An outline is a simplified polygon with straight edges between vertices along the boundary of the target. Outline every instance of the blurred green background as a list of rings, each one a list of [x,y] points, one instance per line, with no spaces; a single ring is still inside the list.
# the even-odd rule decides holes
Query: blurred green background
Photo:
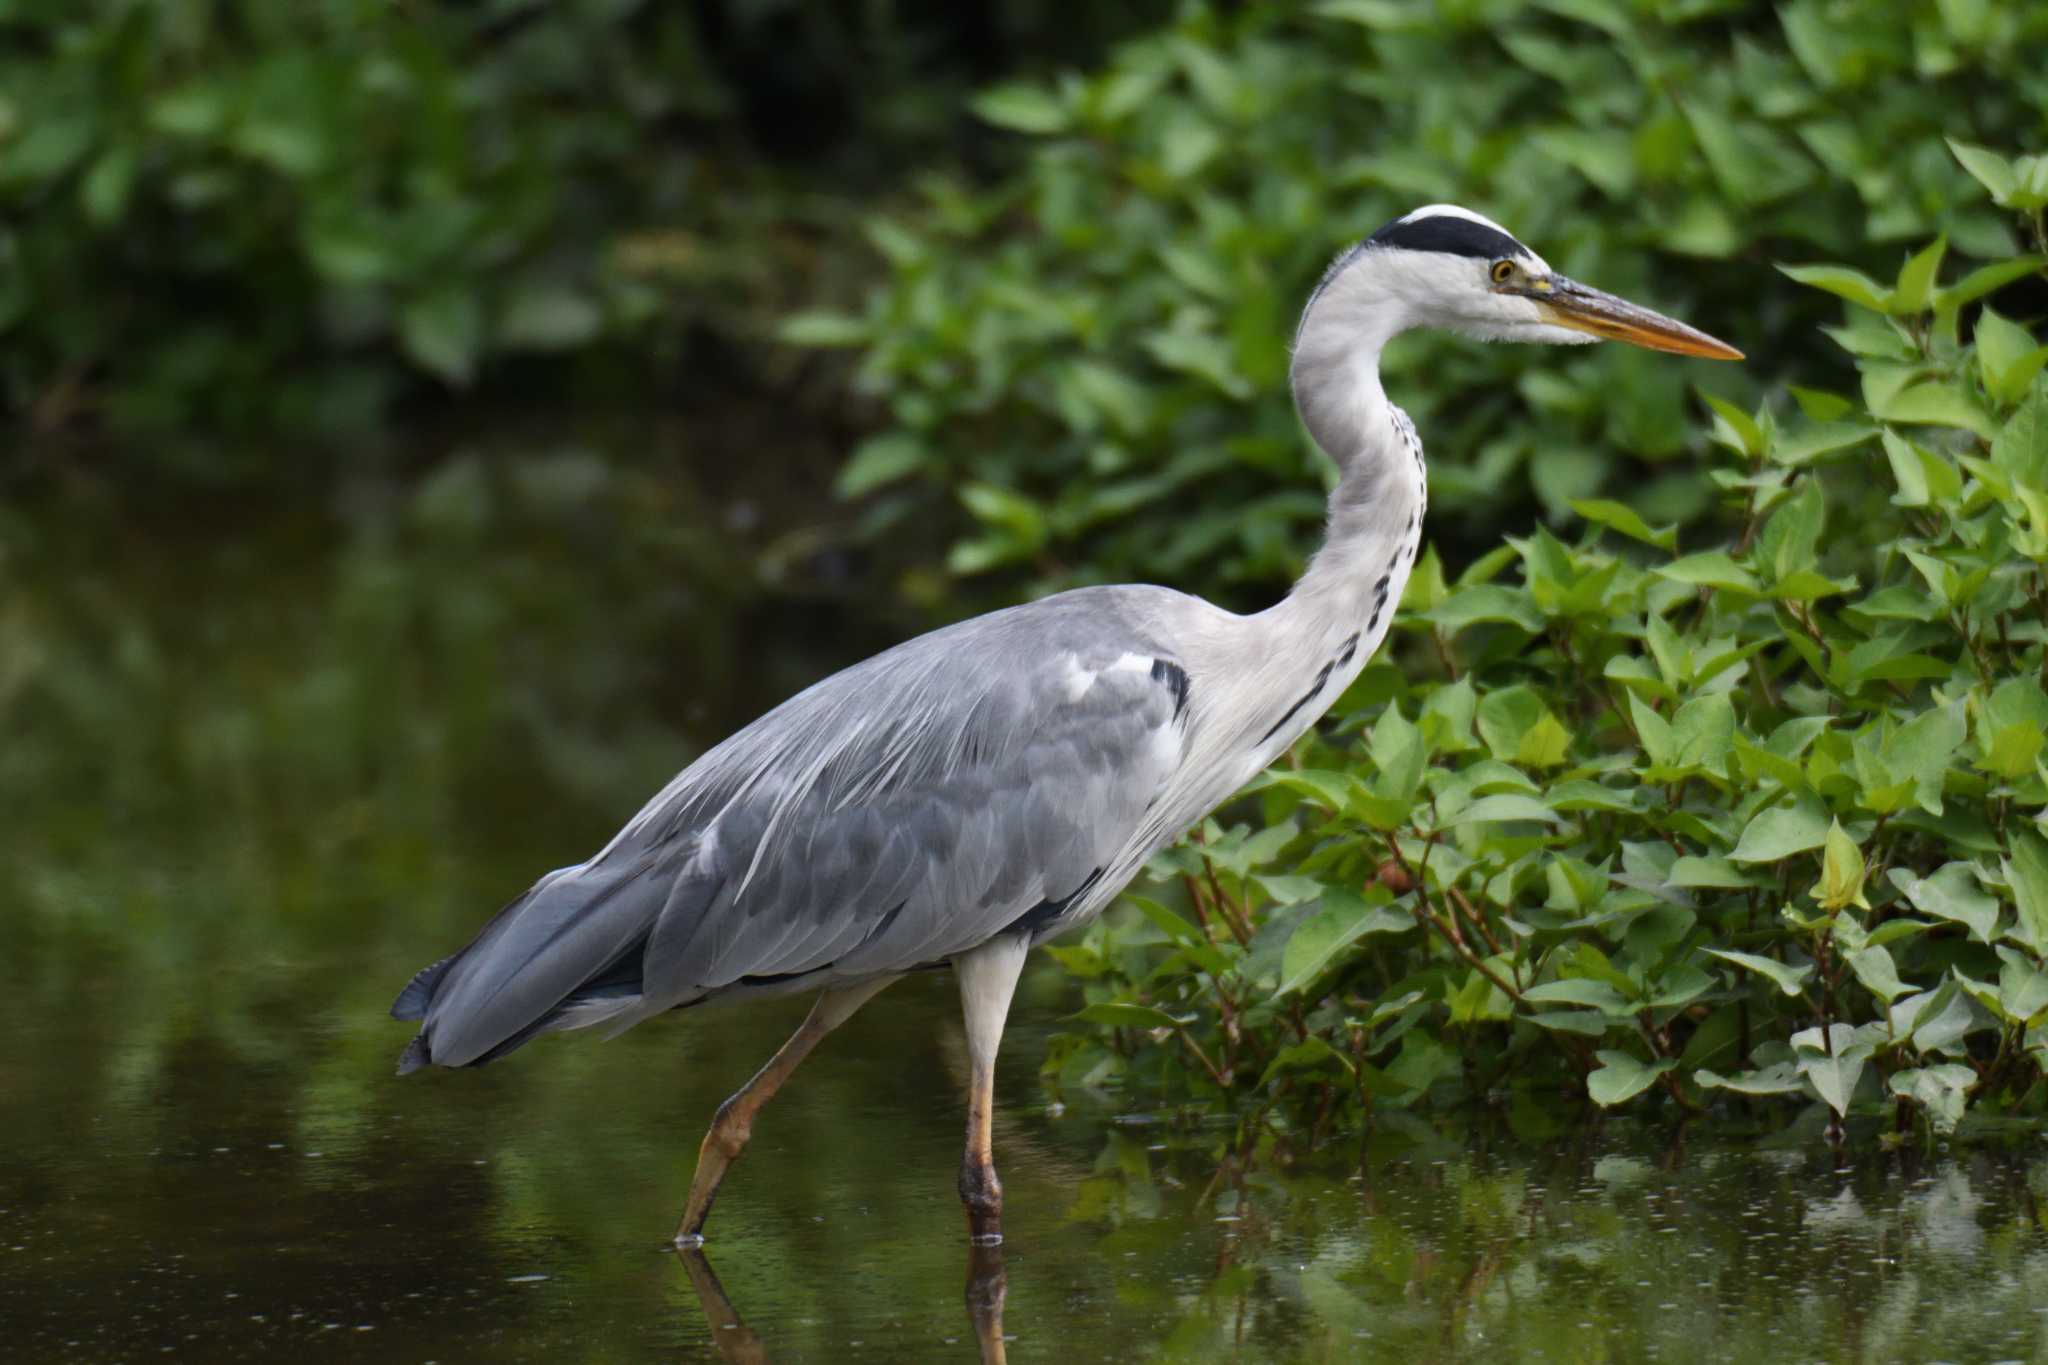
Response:
[[[787,1020],[644,1030],[613,1048],[550,1046],[424,1094],[387,1077],[406,1030],[380,1017],[395,987],[546,868],[579,859],[692,754],[824,672],[945,618],[1073,582],[1157,578],[1243,607],[1271,600],[1314,547],[1324,478],[1285,397],[1286,346],[1299,299],[1337,249],[1418,203],[1453,199],[1498,217],[1564,270],[1688,318],[1749,352],[1715,389],[1750,408],[1786,382],[1854,384],[1848,360],[1816,339],[1839,310],[1770,271],[1772,261],[1841,261],[1889,280],[1907,251],[1942,233],[1964,265],[2040,245],[1958,165],[1944,138],[2023,153],[2048,141],[2048,10],[1981,0],[1766,5],[1718,0],[1329,0],[1316,4],[637,0],[0,0],[0,971],[10,1043],[0,1061],[0,1227],[39,1269],[4,1272],[35,1357],[73,1358],[111,1295],[153,1304],[135,1341],[221,1340],[225,1299],[259,1259],[449,1303],[488,1281],[494,1313],[514,1259],[623,1256],[602,1215],[665,1214],[704,1118]],[[1024,1291],[1049,1314],[1088,1291],[1126,1220],[1163,1219],[1134,1247],[1176,1261],[1176,1289],[1119,1319],[1098,1354],[1233,1355],[1245,1303],[1265,1306],[1275,1358],[1345,1358],[1344,1295],[1422,1285],[1458,1305],[1508,1287],[1496,1166],[1437,1184],[1421,1231],[1374,1262],[1344,1234],[1261,1235],[1248,1272],[1208,1241],[1210,1161],[1146,1155],[1106,1098],[1021,1183],[1048,1202],[1048,1225],[1075,1224],[1059,1276]],[[1614,347],[1557,354],[1418,339],[1388,357],[1388,384],[1430,443],[1436,546],[1451,570],[1580,497],[1623,494],[1653,522],[1715,528],[1724,514],[1701,472],[1691,371]],[[774,1113],[788,1144],[737,1177],[763,1194],[838,1141],[875,1156],[844,1175],[905,1199],[898,1240],[950,1229],[951,1108],[918,1119],[920,1165],[884,1159],[916,1094],[882,1105],[810,1074],[819,1098]],[[1855,1237],[1958,1239],[1903,1170],[1864,1173]],[[1005,1101],[1043,1124],[1035,1027],[1073,1006],[1069,982],[1043,972],[1027,990]],[[2000,1294],[2042,1271],[2023,1233],[1930,1263],[1929,1282]],[[1686,1351],[1690,1329],[1615,1300],[1591,1356]],[[948,1003],[932,990],[871,1036],[936,1069]],[[820,1252],[795,1207],[749,1253],[796,1275]],[[924,1256],[918,1312],[954,1318],[959,1266]],[[1815,1355],[1869,1358],[1861,1325],[1799,1320]],[[571,1176],[620,1113],[631,1177]],[[1412,1331],[1448,1358],[1476,1345],[1450,1306]],[[671,1095],[642,1084],[696,1040],[704,1066]],[[337,1154],[318,1178],[266,1166],[272,1149]],[[1979,1187],[2037,1192],[2040,1172],[1998,1168]],[[777,1298],[813,1353],[844,1345]],[[2000,299],[2018,317],[2048,311],[2035,283]],[[1304,1247],[1331,1257],[1324,1280],[1281,1265]],[[1469,1276],[1431,1269],[1444,1241],[1469,1250]],[[1558,1177],[1585,1187],[1603,1152],[1589,1151]],[[601,1305],[635,1304],[614,1264]]]

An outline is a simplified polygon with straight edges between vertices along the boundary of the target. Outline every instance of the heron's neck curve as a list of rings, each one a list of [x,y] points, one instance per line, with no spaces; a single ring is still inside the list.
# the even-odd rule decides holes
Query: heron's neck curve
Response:
[[[1296,629],[1308,628],[1310,619],[1349,624],[1366,638],[1368,651],[1385,632],[1418,548],[1427,491],[1420,441],[1406,415],[1388,401],[1380,382],[1379,361],[1384,344],[1410,323],[1398,297],[1371,289],[1371,269],[1354,266],[1310,305],[1297,337],[1291,373],[1295,403],[1309,434],[1338,467],[1339,477],[1329,496],[1326,540],[1277,612]]]

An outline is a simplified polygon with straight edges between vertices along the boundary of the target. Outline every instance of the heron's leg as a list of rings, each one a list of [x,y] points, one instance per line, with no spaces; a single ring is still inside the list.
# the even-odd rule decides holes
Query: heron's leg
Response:
[[[996,1055],[1011,999],[1029,946],[1027,936],[1002,935],[953,960],[961,989],[971,1069],[968,1128],[958,1188],[968,1217],[971,1241],[985,1245],[1001,1243],[1002,1190],[992,1162],[992,1090]]]
[[[752,1121],[818,1042],[896,978],[887,977],[821,993],[802,1025],[759,1072],[720,1106],[702,1143],[682,1222],[675,1239],[678,1246],[702,1246],[702,1229],[722,1179],[750,1136]]]

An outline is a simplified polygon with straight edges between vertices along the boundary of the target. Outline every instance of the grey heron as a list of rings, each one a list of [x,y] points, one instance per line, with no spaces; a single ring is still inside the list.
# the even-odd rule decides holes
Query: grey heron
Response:
[[[1282,602],[1247,616],[1160,586],[1089,586],[926,633],[821,681],[712,748],[668,784],[592,859],[545,874],[455,954],[418,972],[391,1011],[421,1024],[398,1069],[481,1065],[546,1031],[603,1026],[614,1034],[658,1013],[702,1003],[815,992],[809,1017],[757,1074],[719,1108],[699,1154],[677,1242],[696,1245],[720,1183],[764,1105],[818,1042],[891,982],[912,970],[952,965],[961,993],[970,1066],[967,1140],[958,1186],[974,1241],[1000,1241],[1002,1197],[990,1150],[995,1052],[1027,950],[1098,915],[1154,854],[1280,756],[1343,692],[1383,640],[1420,546],[1427,487],[1421,445],[1412,422],[1382,392],[1381,349],[1401,331],[1430,326],[1491,340],[1567,343],[1612,338],[1683,355],[1739,360],[1735,349],[1683,324],[1563,277],[1491,219],[1453,205],[1428,205],[1399,218],[1337,257],[1308,299],[1295,335],[1290,383],[1307,434],[1337,466],[1324,543]]]

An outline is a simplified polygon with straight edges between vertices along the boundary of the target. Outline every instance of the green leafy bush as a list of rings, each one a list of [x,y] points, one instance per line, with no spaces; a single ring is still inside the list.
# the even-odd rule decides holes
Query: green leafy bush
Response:
[[[354,435],[401,399],[470,388],[496,373],[513,389],[640,396],[708,368],[674,359],[716,357],[719,380],[752,371],[726,354],[839,268],[837,196],[893,183],[905,163],[954,156],[948,139],[969,73],[1092,51],[1148,8],[1075,18],[1007,1],[956,15],[948,7],[763,5],[727,0],[678,5],[635,0],[474,0],[396,4],[378,0],[0,0],[0,410],[46,430],[89,421],[118,432]],[[136,458],[167,464],[161,441]]]
[[[1711,482],[1733,531],[1682,553],[1679,534],[1617,501],[1581,500],[1569,539],[1542,529],[1510,540],[1449,582],[1433,553],[1408,585],[1395,655],[1364,673],[1325,727],[1258,783],[1252,820],[1214,821],[1154,865],[1161,886],[1078,943],[1052,950],[1088,984],[1093,1031],[1068,1037],[1048,1066],[1069,1083],[1119,1073],[1175,1096],[1253,1096],[1323,1121],[1347,1107],[1505,1098],[1528,1086],[1583,1088],[1599,1106],[1656,1101],[1696,1111],[1727,1095],[1807,1097],[1841,1117],[1892,1109],[1947,1134],[1964,1119],[2048,1112],[2048,842],[2041,823],[2048,792],[2048,344],[1979,299],[2044,270],[2041,254],[1996,261],[1941,286],[1946,246],[1937,239],[1884,284],[1843,266],[1785,270],[1846,300],[1847,319],[1829,333],[1855,365],[1857,392],[1795,388],[1796,410],[1746,409],[1713,396]],[[2028,174],[1979,148],[1957,150],[1988,183]]]
[[[1101,579],[1159,580],[1249,602],[1294,576],[1321,522],[1320,466],[1299,435],[1284,381],[1293,312],[1331,253],[1401,211],[1442,199],[1487,209],[1567,272],[1654,304],[1740,342],[1756,381],[1809,372],[1803,355],[1826,301],[1759,283],[1763,260],[1825,258],[1888,271],[1907,244],[1944,233],[1958,253],[1997,259],[2017,247],[2011,219],[1944,149],[1942,135],[2006,145],[2041,123],[2048,10],[1973,5],[1470,0],[1329,0],[1317,5],[1188,6],[1178,24],[1121,48],[1100,72],[988,91],[978,112],[1020,136],[1021,168],[986,191],[935,180],[922,211],[871,225],[890,274],[858,316],[806,314],[787,325],[792,340],[858,347],[861,379],[887,420],[844,469],[842,490],[872,497],[871,529],[968,516],[950,563],[957,575],[1005,569],[1041,587]],[[1433,533],[1476,551],[1539,511],[1561,522],[1573,501],[1626,485],[1651,519],[1688,525],[1715,512],[1712,488],[1690,467],[1683,366],[1613,346],[1571,354],[1416,338],[1388,355],[1388,390],[1413,411],[1432,448]]]

